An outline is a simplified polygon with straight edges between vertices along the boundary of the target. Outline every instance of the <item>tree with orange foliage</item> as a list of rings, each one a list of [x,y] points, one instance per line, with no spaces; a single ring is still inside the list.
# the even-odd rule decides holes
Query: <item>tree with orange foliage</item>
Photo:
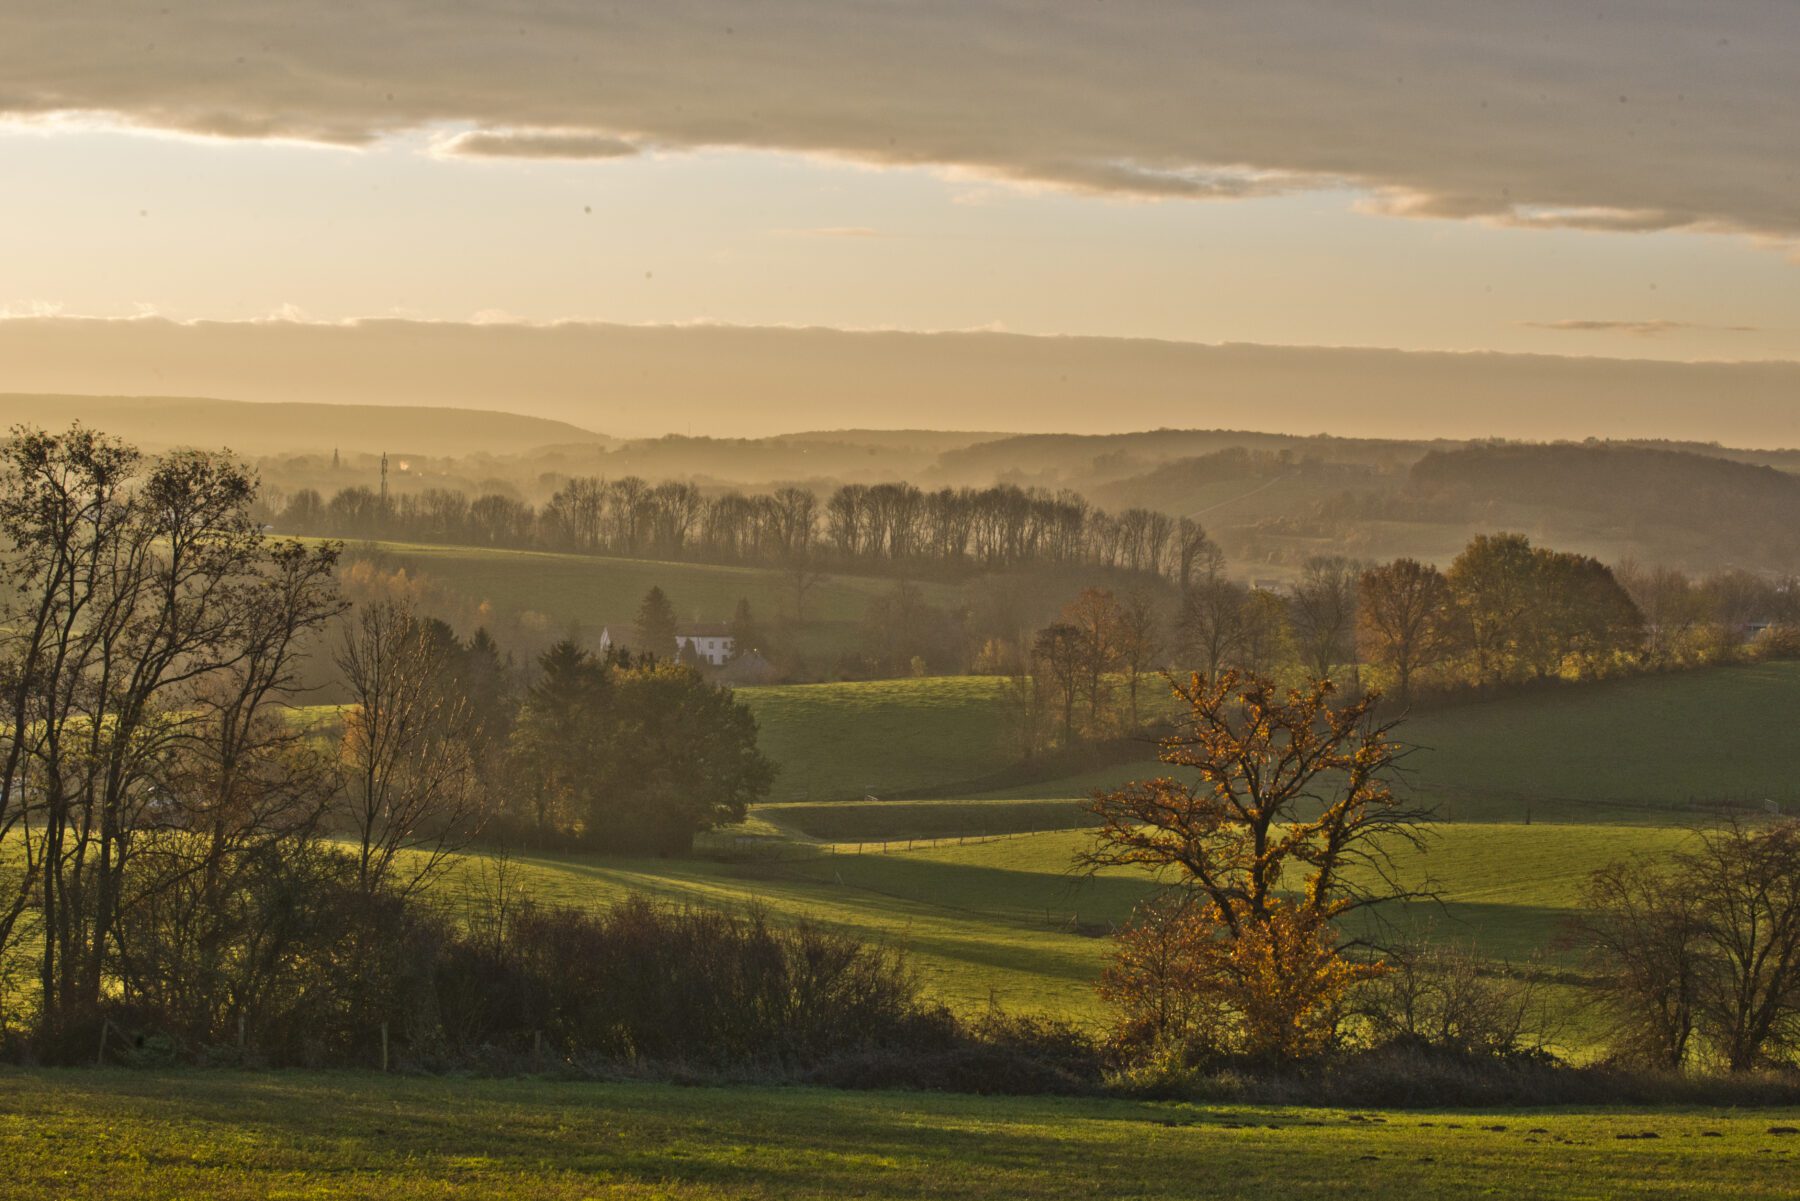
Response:
[[[1393,736],[1397,723],[1375,720],[1376,693],[1336,707],[1329,680],[1283,691],[1266,678],[1227,671],[1210,680],[1197,674],[1173,687],[1186,712],[1160,749],[1162,763],[1196,774],[1191,782],[1165,776],[1096,795],[1089,808],[1101,822],[1096,843],[1081,859],[1091,869],[1129,865],[1172,876],[1182,901],[1138,914],[1123,935],[1101,990],[1121,1012],[1127,1037],[1202,1039],[1218,1049],[1279,1058],[1302,1058],[1323,1051],[1335,1037],[1349,990],[1382,970],[1378,961],[1348,958],[1334,923],[1352,910],[1421,894],[1398,883],[1389,856],[1398,845],[1421,847],[1426,813],[1399,803],[1388,784],[1403,749]],[[1149,997],[1141,990],[1149,987],[1185,989],[1186,997]]]

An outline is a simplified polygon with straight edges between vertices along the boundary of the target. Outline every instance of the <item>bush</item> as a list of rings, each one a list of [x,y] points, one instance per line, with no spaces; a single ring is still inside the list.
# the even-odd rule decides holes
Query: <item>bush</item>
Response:
[[[757,909],[740,916],[709,909],[669,907],[633,897],[597,914],[525,905],[491,929],[452,941],[437,967],[434,991],[446,1048],[454,1052],[483,1047],[546,1047],[560,1057],[728,1066],[807,1067],[848,1052],[942,1042],[948,1020],[919,1001],[917,985],[901,954],[810,923],[776,925]]]
[[[1378,1047],[1396,1044],[1468,1057],[1505,1056],[1542,1049],[1547,1015],[1532,977],[1501,974],[1466,950],[1450,946],[1419,943],[1391,950],[1384,959],[1384,972],[1360,985],[1351,1014],[1360,1020],[1369,1042]]]

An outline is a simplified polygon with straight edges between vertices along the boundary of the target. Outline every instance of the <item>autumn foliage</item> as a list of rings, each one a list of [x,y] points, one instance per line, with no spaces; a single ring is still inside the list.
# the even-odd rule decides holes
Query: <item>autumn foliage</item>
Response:
[[[1161,762],[1186,774],[1136,782],[1095,797],[1091,805],[1101,830],[1084,860],[1090,868],[1132,866],[1155,872],[1173,885],[1169,894],[1142,908],[1119,937],[1101,989],[1119,1014],[1121,1037],[1128,1042],[1181,1044],[1262,1057],[1301,1058],[1320,1053],[1335,1039],[1351,988],[1382,970],[1377,960],[1349,956],[1334,923],[1352,910],[1405,895],[1389,872],[1384,844],[1419,841],[1422,814],[1396,801],[1387,781],[1402,751],[1390,724],[1374,720],[1374,693],[1337,707],[1330,681],[1316,681],[1301,689],[1279,689],[1270,679],[1227,671],[1211,680],[1195,675],[1173,687],[1186,712],[1161,747]]]

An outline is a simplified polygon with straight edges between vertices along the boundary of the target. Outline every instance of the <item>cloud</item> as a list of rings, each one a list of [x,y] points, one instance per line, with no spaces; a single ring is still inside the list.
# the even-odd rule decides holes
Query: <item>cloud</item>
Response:
[[[863,239],[880,238],[885,236],[881,231],[872,227],[860,226],[833,226],[793,229],[779,229],[771,232],[784,236]]]
[[[1552,321],[1526,321],[1519,324],[1529,327],[1556,331],[1575,332],[1620,333],[1646,337],[1658,337],[1670,333],[1686,331],[1731,332],[1753,333],[1762,332],[1759,326],[1700,323],[1664,319],[1622,320],[1564,319]]]
[[[512,130],[468,131],[448,138],[436,147],[438,153],[450,157],[531,158],[573,160],[607,159],[634,156],[640,152],[639,147],[628,141],[616,137],[578,131]]]
[[[0,320],[0,392],[211,396],[263,401],[367,403],[511,410],[617,434],[658,434],[687,428],[720,437],[842,427],[849,418],[872,427],[1098,432],[1165,427],[1262,429],[1377,437],[1668,437],[1765,446],[1800,446],[1800,362],[1689,363],[1593,357],[1180,343],[1142,339],[1039,337],[984,331],[929,333],[708,325],[634,326],[593,323],[469,323],[374,319],[338,323],[105,320],[47,316]]]
[[[1799,22],[1788,4],[1763,0],[1642,0],[1599,7],[1556,0],[1263,0],[1119,0],[1071,5],[992,0],[682,0],[600,8],[563,0],[363,0],[239,0],[228,6],[146,0],[0,6],[0,111],[26,116],[97,114],[139,126],[233,137],[289,137],[356,146],[408,131],[472,127],[454,142],[459,154],[614,158],[632,144],[784,150],[882,164],[933,165],[986,177],[1119,196],[1223,200],[1342,185],[1367,190],[1377,212],[1544,228],[1737,230],[1787,243],[1800,238]]]

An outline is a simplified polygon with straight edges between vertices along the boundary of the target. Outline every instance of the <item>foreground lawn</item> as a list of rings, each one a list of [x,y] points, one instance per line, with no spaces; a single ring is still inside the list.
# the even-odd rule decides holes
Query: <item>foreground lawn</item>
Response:
[[[1379,1113],[1101,1101],[829,1092],[811,1089],[420,1079],[348,1075],[14,1071],[0,1074],[0,1152],[6,1197],[119,1199],[380,1197],[392,1201],[426,1198],[1134,1198],[1791,1197],[1800,1137],[1769,1132],[1797,1121],[1795,1113],[1652,1110],[1473,1113]]]

